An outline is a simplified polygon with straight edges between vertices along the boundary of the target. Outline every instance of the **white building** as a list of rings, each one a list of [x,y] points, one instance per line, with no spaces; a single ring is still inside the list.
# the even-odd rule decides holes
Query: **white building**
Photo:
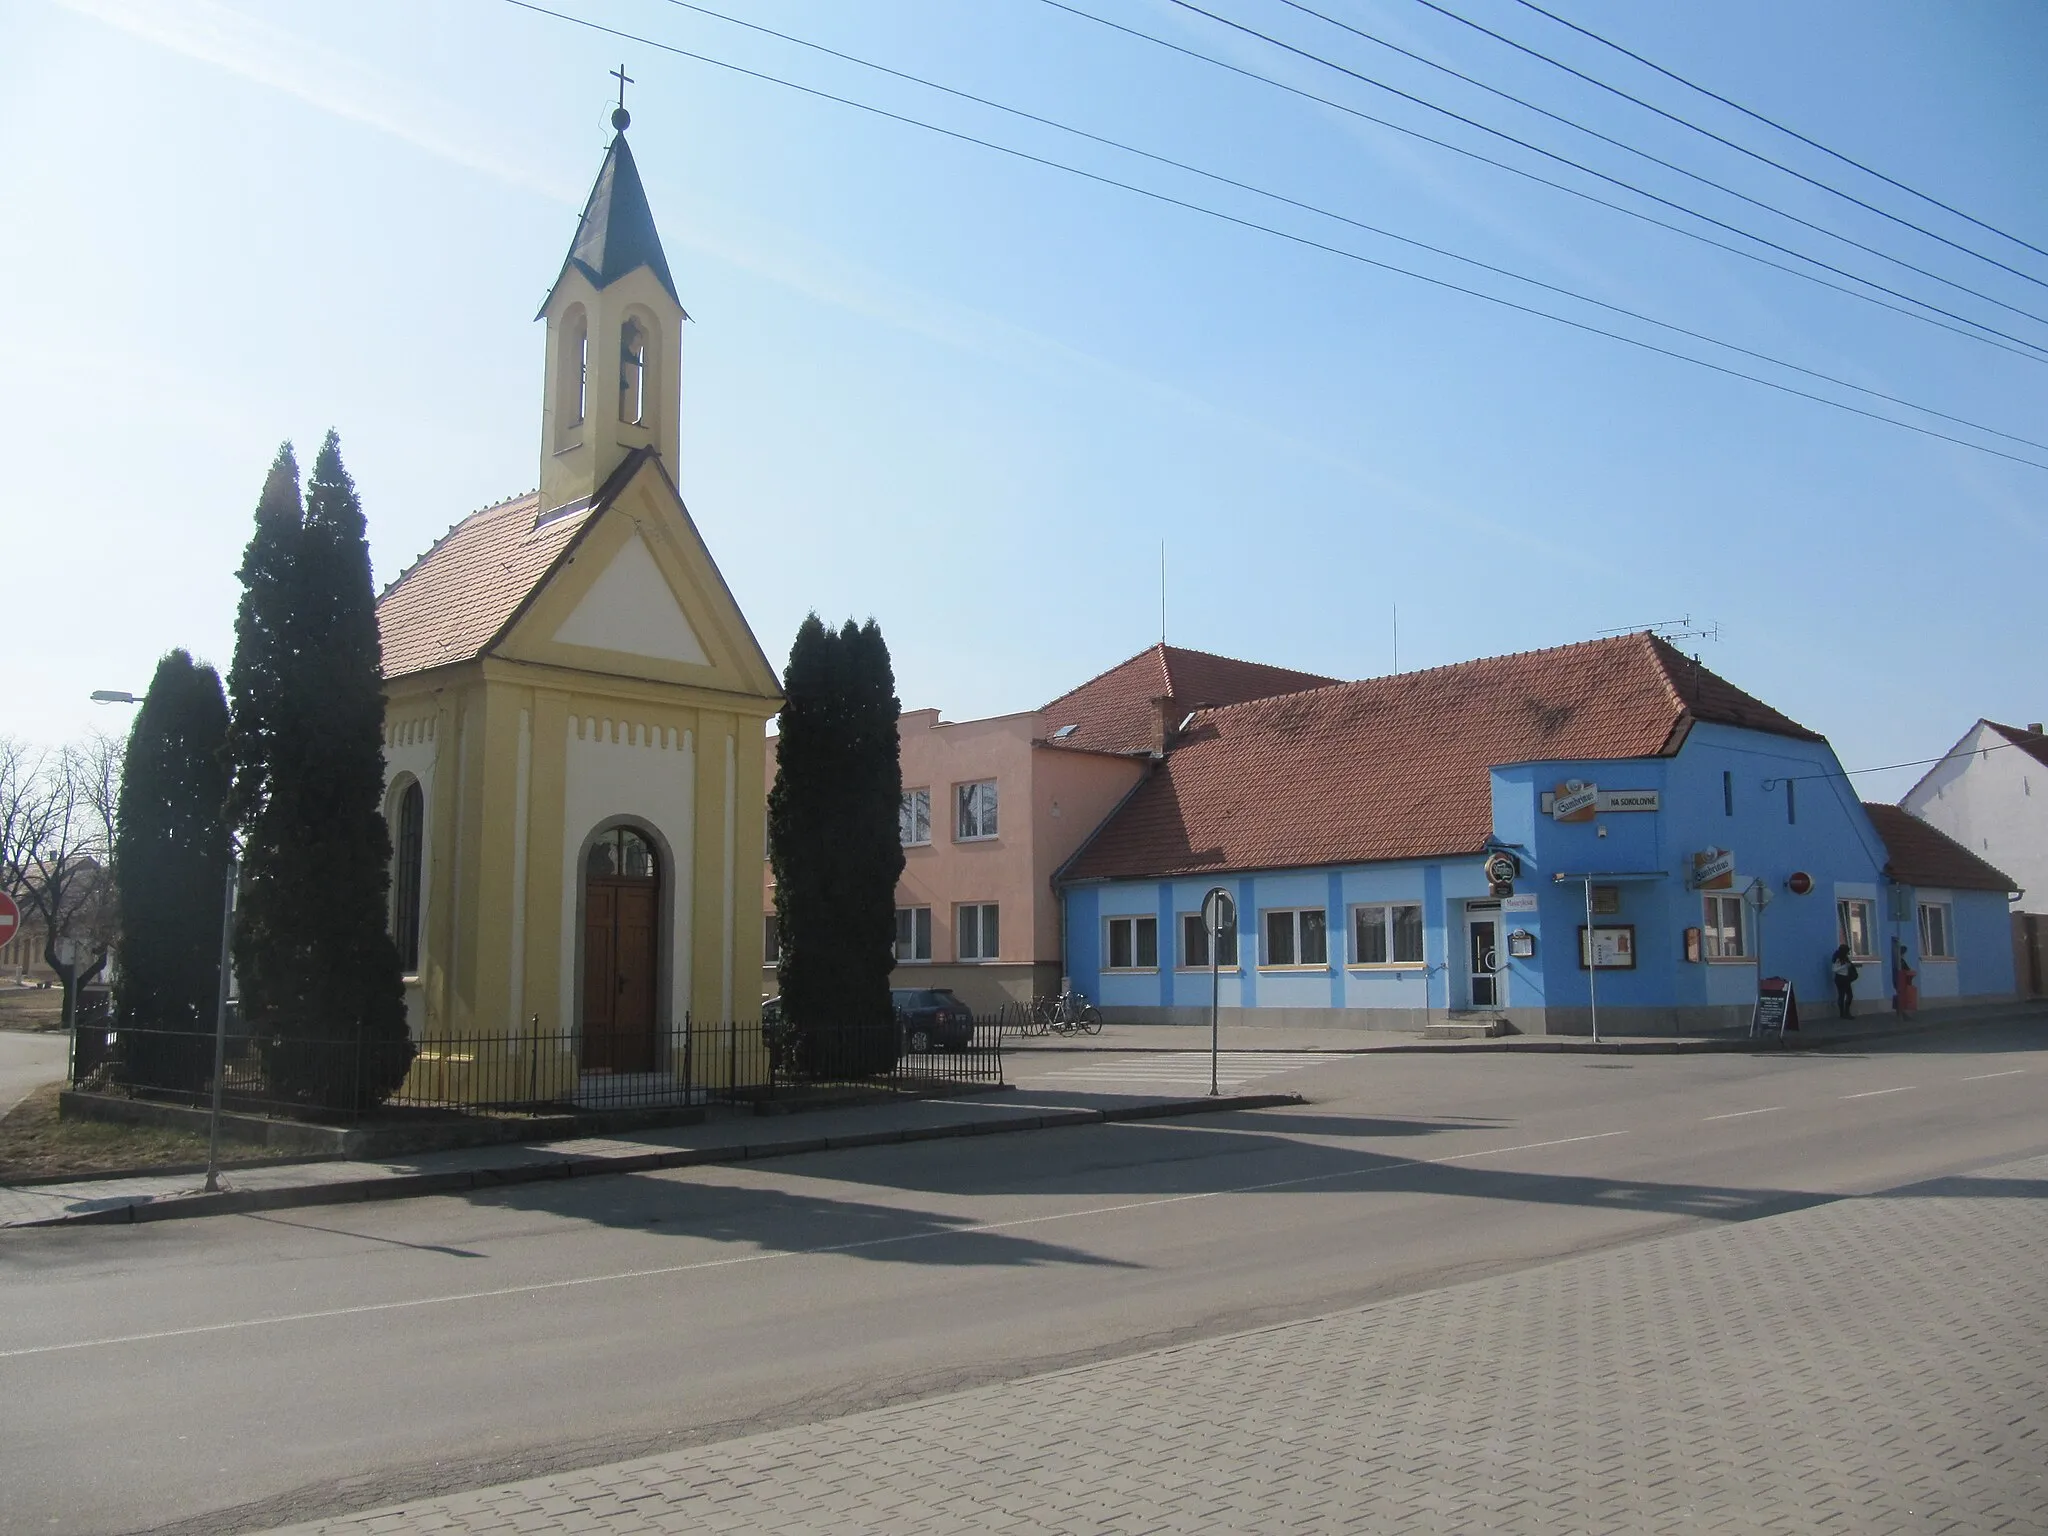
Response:
[[[2048,915],[2048,737],[2037,722],[2023,729],[1980,719],[1901,801],[1903,808],[1998,867],[2024,888],[2015,910]]]

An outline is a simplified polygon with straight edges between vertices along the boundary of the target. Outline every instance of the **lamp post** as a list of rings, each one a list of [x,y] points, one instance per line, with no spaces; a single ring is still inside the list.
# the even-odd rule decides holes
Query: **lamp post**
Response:
[[[205,1192],[219,1191],[218,1143],[223,1101],[226,1027],[231,975],[231,952],[238,872],[238,860],[231,850],[224,887],[222,929],[220,939],[213,1068]]]
[[[1592,1044],[1600,1044],[1597,1004],[1598,947],[1594,923],[1593,880],[1589,873],[1584,883],[1587,961]]]
[[[1234,926],[1236,915],[1234,900],[1226,889],[1219,886],[1211,889],[1203,899],[1201,913],[1207,935],[1211,966],[1212,993],[1211,1000],[1212,1070],[1211,1096],[1220,1096],[1220,935],[1226,925]]]

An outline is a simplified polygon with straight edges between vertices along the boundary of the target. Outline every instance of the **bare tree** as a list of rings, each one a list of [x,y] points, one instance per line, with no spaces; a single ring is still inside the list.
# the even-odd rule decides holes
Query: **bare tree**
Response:
[[[0,881],[42,931],[45,961],[63,982],[65,1025],[73,1022],[78,987],[103,971],[114,940],[115,903],[111,869],[121,747],[118,739],[100,734],[53,751],[34,749],[12,738],[0,738]]]

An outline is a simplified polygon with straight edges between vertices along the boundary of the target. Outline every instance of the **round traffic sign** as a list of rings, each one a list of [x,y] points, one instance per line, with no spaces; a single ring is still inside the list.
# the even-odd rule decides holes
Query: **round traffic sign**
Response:
[[[21,915],[19,907],[13,897],[4,891],[0,891],[0,946],[4,946],[19,934],[21,922]]]

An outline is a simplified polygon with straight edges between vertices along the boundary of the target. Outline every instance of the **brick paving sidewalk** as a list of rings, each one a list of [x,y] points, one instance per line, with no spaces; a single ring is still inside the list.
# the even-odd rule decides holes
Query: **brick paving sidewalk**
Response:
[[[1888,1196],[1845,1200],[1774,1218],[1705,1228],[1361,1309],[690,1450],[294,1528],[334,1536],[411,1532],[887,1531],[900,1533],[1214,1530],[1487,1531],[2048,1532],[2048,1157]]]

